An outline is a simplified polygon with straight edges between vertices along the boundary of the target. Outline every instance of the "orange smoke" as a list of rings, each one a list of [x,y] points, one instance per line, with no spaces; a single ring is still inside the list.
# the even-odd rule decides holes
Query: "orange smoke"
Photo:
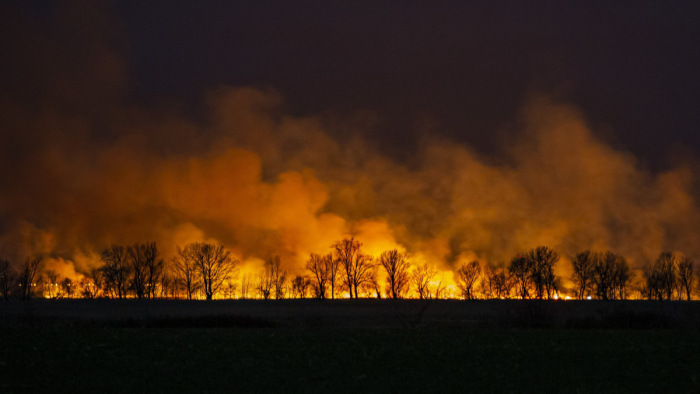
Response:
[[[49,264],[65,272],[82,272],[95,265],[100,251],[111,244],[156,241],[164,255],[173,255],[176,246],[202,240],[222,242],[244,261],[261,261],[272,255],[280,255],[286,269],[295,274],[304,274],[304,264],[310,253],[327,253],[334,242],[351,234],[364,243],[365,251],[374,256],[393,248],[410,253],[416,264],[428,263],[448,272],[455,265],[474,260],[492,264],[505,263],[517,252],[545,244],[561,252],[560,274],[568,278],[568,257],[583,249],[611,249],[627,257],[637,268],[663,250],[682,250],[693,257],[698,254],[690,240],[697,235],[693,222],[699,215],[691,192],[692,176],[686,169],[654,175],[638,169],[632,156],[608,147],[593,135],[574,108],[540,99],[530,102],[523,112],[524,132],[506,151],[502,164],[490,165],[465,147],[439,140],[426,146],[419,156],[420,166],[414,171],[373,151],[362,152],[363,160],[337,161],[325,156],[326,150],[320,147],[319,157],[306,158],[309,152],[283,149],[293,141],[300,147],[308,136],[298,133],[294,119],[275,120],[275,115],[251,106],[266,94],[248,89],[233,89],[214,105],[226,106],[234,95],[237,108],[219,108],[217,112],[250,111],[233,117],[245,119],[245,124],[213,124],[217,132],[202,131],[211,138],[209,150],[164,155],[130,133],[108,147],[83,141],[36,151],[16,170],[28,174],[3,195],[5,230],[2,234],[3,252],[15,258],[31,254],[50,255]],[[256,144],[237,146],[223,130],[230,126],[236,135],[245,134],[244,125],[252,135],[266,130],[268,158],[253,150]],[[294,170],[267,173],[265,165],[283,168],[279,161],[288,161]],[[65,136],[70,136],[70,125],[53,124]],[[239,105],[245,97],[254,96],[247,105]],[[339,149],[338,144],[330,143],[329,151]],[[59,267],[67,262],[76,268]]]
[[[609,249],[625,257],[637,269],[665,250],[680,251],[697,260],[700,256],[699,214],[692,171],[686,165],[657,175],[642,169],[632,155],[607,145],[588,127],[584,115],[574,107],[536,96],[527,102],[512,129],[519,129],[498,154],[486,158],[455,142],[426,135],[422,146],[407,163],[394,160],[376,149],[341,121],[324,116],[297,117],[285,114],[280,93],[249,88],[223,87],[205,96],[202,119],[192,120],[172,107],[128,104],[126,70],[115,47],[84,37],[95,51],[76,54],[77,70],[47,70],[39,106],[2,96],[0,123],[8,125],[0,139],[0,178],[4,182],[0,202],[0,256],[15,261],[36,253],[47,257],[47,267],[69,277],[99,265],[99,253],[110,245],[155,241],[165,258],[174,255],[176,246],[195,241],[223,242],[246,266],[257,267],[267,258],[277,254],[291,275],[305,274],[304,265],[310,253],[328,254],[333,243],[346,236],[356,236],[373,257],[390,248],[407,252],[415,264],[431,264],[450,285],[452,268],[464,262],[507,263],[514,254],[544,244],[560,252],[559,274],[569,277],[568,259],[581,249]]]

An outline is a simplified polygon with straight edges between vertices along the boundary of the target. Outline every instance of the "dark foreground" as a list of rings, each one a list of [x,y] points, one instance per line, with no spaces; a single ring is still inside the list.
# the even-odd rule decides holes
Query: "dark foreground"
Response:
[[[508,392],[698,392],[700,388],[700,330],[696,323],[698,305],[675,303],[570,303],[566,303],[484,302],[358,302],[318,303],[313,301],[192,303],[182,302],[48,302],[36,300],[29,303],[9,303],[0,306],[0,392],[54,391],[73,392]]]

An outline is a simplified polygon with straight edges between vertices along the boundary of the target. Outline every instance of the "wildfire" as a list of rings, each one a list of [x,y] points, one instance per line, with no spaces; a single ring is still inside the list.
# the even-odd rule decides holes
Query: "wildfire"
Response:
[[[70,286],[49,279],[43,294],[52,298],[56,292],[97,295],[89,287],[96,284],[89,272],[103,266],[102,252],[111,246],[156,242],[160,257],[169,263],[180,247],[196,242],[222,244],[238,262],[237,274],[225,282],[215,297],[232,298],[265,298],[264,291],[256,289],[268,258],[277,257],[287,278],[285,294],[300,293],[310,275],[306,267],[310,255],[334,253],[333,244],[348,237],[357,239],[373,267],[356,287],[358,297],[388,297],[386,275],[378,263],[383,252],[395,250],[409,257],[412,275],[424,268],[421,286],[411,283],[403,297],[475,297],[514,298],[532,295],[503,292],[512,258],[539,245],[547,245],[562,258],[552,269],[557,282],[536,290],[540,296],[573,297],[572,260],[582,250],[611,250],[625,258],[634,280],[643,281],[643,268],[654,262],[663,250],[679,251],[692,259],[700,256],[697,248],[699,211],[692,197],[692,173],[681,169],[653,176],[638,168],[627,153],[617,151],[596,138],[579,112],[572,107],[537,98],[523,110],[524,130],[499,166],[482,159],[463,146],[443,141],[426,143],[411,166],[392,159],[359,140],[354,145],[340,143],[319,119],[280,116],[275,95],[249,88],[221,90],[209,100],[211,118],[199,125],[173,115],[165,121],[122,116],[124,132],[111,144],[99,144],[74,130],[76,123],[65,117],[44,115],[18,120],[23,129],[39,135],[51,129],[51,146],[23,146],[20,140],[12,149],[33,153],[4,166],[0,175],[8,182],[0,199],[0,259],[7,259],[17,268],[26,257],[42,256],[46,270],[73,282]],[[459,268],[476,261],[480,276],[462,290],[457,275]],[[178,126],[194,132],[170,139],[169,130]],[[337,295],[344,298],[348,289],[337,288]],[[624,297],[642,297],[638,292]]]

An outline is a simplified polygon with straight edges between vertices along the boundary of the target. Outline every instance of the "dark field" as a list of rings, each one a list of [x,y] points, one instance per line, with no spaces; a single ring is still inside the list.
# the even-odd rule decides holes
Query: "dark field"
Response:
[[[471,392],[700,392],[700,303],[619,302],[453,301],[384,301],[370,300],[322,302],[312,300],[187,302],[183,301],[52,301],[36,300],[24,303],[14,302],[1,304],[0,392],[176,392]]]

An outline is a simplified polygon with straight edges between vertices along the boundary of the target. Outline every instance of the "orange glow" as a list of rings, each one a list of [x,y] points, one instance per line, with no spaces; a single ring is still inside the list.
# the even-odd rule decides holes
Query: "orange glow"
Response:
[[[197,125],[171,114],[169,119],[127,118],[124,133],[111,145],[97,145],[73,132],[76,124],[68,119],[40,117],[26,127],[37,132],[51,130],[58,143],[38,148],[21,172],[28,175],[0,197],[9,230],[0,235],[1,256],[17,262],[31,255],[44,256],[45,268],[73,281],[77,289],[91,286],[86,274],[100,265],[100,253],[113,244],[127,245],[155,241],[162,257],[169,262],[178,247],[193,242],[222,242],[241,262],[224,298],[243,298],[242,277],[250,279],[246,297],[260,297],[253,288],[267,258],[278,255],[289,279],[310,273],[304,267],[311,253],[327,254],[335,242],[351,235],[363,243],[363,252],[375,258],[390,248],[405,252],[414,268],[426,264],[438,271],[428,286],[445,298],[461,297],[453,273],[462,264],[477,260],[481,266],[506,266],[513,256],[541,244],[560,252],[555,272],[561,279],[560,298],[571,297],[571,259],[577,251],[611,249],[626,257],[638,277],[642,266],[664,250],[680,250],[691,256],[700,256],[698,219],[700,215],[692,196],[693,173],[681,168],[653,177],[637,167],[632,157],[605,144],[589,129],[582,114],[575,108],[535,97],[522,111],[523,132],[505,154],[507,164],[496,166],[472,153],[469,148],[447,141],[431,141],[421,148],[413,165],[402,164],[361,142],[340,143],[319,117],[299,118],[281,115],[278,95],[247,88],[221,90],[207,98],[210,111],[208,125]],[[386,297],[385,272],[377,270],[380,292]],[[483,297],[482,282],[477,281],[477,294]],[[171,139],[172,130],[188,130]],[[673,238],[669,229],[685,238]],[[406,296],[417,297],[415,288]]]

